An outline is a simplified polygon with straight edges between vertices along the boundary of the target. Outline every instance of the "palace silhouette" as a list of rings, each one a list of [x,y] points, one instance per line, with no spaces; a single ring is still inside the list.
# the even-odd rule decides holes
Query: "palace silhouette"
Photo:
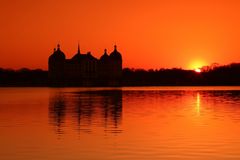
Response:
[[[79,44],[78,49],[76,54],[70,59],[66,59],[65,53],[61,51],[59,43],[51,56],[49,56],[48,62],[48,66],[49,82],[50,86],[121,86],[122,68],[122,58],[121,53],[117,52],[117,47],[115,44],[113,52],[108,55],[106,49],[104,50],[104,54],[98,59],[93,56],[90,52],[83,54],[80,51]]]

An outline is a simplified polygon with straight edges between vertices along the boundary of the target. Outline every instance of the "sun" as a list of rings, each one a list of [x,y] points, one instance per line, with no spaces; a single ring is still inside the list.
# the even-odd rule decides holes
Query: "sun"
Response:
[[[202,72],[201,68],[206,64],[204,61],[200,60],[194,60],[196,61],[192,61],[189,66],[189,69],[193,70],[198,73]]]
[[[195,72],[200,73],[201,73],[201,69],[199,68],[198,68],[194,70]]]

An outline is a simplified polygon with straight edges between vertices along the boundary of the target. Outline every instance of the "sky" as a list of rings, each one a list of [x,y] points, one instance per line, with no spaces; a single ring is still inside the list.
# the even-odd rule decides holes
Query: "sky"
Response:
[[[17,69],[25,67],[33,69],[40,68],[46,70],[49,56],[53,53],[53,49],[59,43],[67,58],[71,58],[77,51],[77,45],[80,44],[81,53],[85,53],[91,51],[94,56],[98,58],[103,54],[106,47],[108,53],[112,52],[114,44],[116,44],[123,57],[123,67],[148,69],[171,68],[175,67],[186,69],[193,69],[214,63],[218,63],[222,65],[240,61],[240,0],[122,0],[18,0],[0,0],[0,67]]]

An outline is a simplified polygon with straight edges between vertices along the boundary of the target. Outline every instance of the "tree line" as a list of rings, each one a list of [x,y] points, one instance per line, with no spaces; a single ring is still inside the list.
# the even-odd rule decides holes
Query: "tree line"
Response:
[[[201,73],[198,73],[192,70],[186,70],[179,68],[175,68],[167,69],[163,68],[159,69],[151,69],[147,70],[143,69],[138,69],[124,68],[122,74],[122,86],[198,86],[196,85],[203,86],[208,85],[212,86],[223,85],[240,85],[240,63],[231,63],[233,64],[219,66],[219,65],[212,67],[203,67]],[[0,68],[0,86],[48,86],[48,72],[40,69],[36,69],[32,70],[30,69],[24,68],[17,70]]]

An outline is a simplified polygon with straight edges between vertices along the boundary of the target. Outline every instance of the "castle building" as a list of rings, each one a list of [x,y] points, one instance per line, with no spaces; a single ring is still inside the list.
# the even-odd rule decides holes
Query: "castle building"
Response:
[[[85,54],[82,54],[78,45],[78,52],[70,59],[66,59],[65,54],[61,51],[59,43],[56,50],[55,48],[53,54],[49,56],[48,63],[49,78],[49,82],[51,86],[121,86],[122,68],[122,58],[121,54],[117,50],[116,44],[112,53],[109,56],[105,48],[104,53],[99,59],[96,58],[89,52]]]

